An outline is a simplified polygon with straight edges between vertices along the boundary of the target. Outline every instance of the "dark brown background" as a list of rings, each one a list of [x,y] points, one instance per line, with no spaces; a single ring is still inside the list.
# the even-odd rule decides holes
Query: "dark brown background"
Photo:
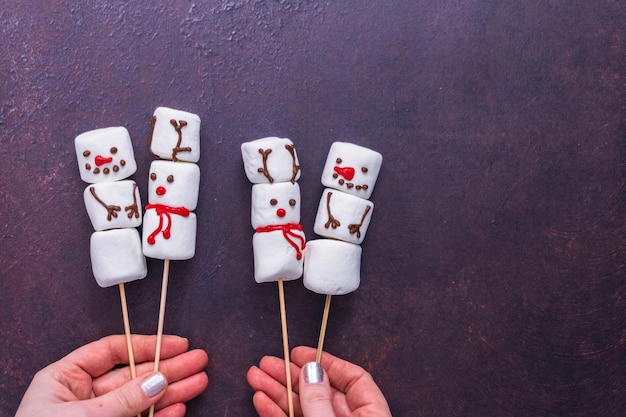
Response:
[[[100,289],[91,275],[87,243],[92,230],[84,206],[72,139],[84,130],[115,125],[126,125],[134,142],[139,171],[134,175],[145,202],[149,156],[147,145],[152,111],[160,105],[196,112],[202,119],[201,190],[197,255],[193,260],[172,263],[165,331],[190,337],[192,346],[208,350],[210,389],[189,404],[189,416],[253,416],[254,412],[244,373],[264,355],[282,353],[276,285],[253,283],[249,184],[243,172],[239,143],[270,135],[290,137],[296,144],[302,164],[302,222],[309,238],[322,187],[318,179],[330,144],[340,139],[370,147],[384,154],[383,168],[372,199],[376,207],[363,252],[361,289],[351,295],[334,298],[325,348],[369,369],[380,384],[396,416],[617,416],[626,408],[626,288],[624,199],[626,157],[626,5],[621,1],[472,0],[468,1],[257,1],[249,0],[141,2],[107,1],[0,1],[0,41],[1,239],[0,414],[12,416],[34,372],[88,341],[123,331],[117,288]],[[286,285],[290,343],[315,345],[324,300],[295,282]],[[138,333],[156,333],[162,261],[149,260],[149,277],[127,286],[132,329]]]

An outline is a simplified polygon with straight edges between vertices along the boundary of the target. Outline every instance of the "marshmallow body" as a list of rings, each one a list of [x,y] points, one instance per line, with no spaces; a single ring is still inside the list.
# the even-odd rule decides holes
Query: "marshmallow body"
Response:
[[[303,283],[306,288],[319,294],[342,295],[349,293],[357,289],[360,284],[360,278],[361,246],[346,242],[327,239],[320,239],[307,242],[303,275]]]
[[[182,206],[190,210],[194,210],[197,206],[199,190],[200,171],[198,166],[191,163],[164,161],[152,161],[150,167],[148,189],[148,204],[161,204],[171,206]]]
[[[152,207],[148,205],[144,214],[142,243],[144,255],[155,259],[186,260],[192,258],[195,254],[197,220],[195,214],[181,208],[162,206]]]
[[[360,244],[365,237],[370,222],[373,209],[373,203],[367,200],[345,193],[332,189],[325,189],[320,201],[314,225],[314,232],[321,236],[337,239],[356,244]]]
[[[281,227],[271,228],[264,229],[267,231],[258,232],[253,235],[254,269],[255,282],[260,283],[277,281],[281,278],[286,281],[301,278],[303,271],[303,250],[305,247],[305,237],[300,227],[296,228],[292,228],[286,224]]]
[[[94,229],[98,231],[116,228],[125,228],[130,227],[134,228],[140,226],[142,221],[142,208],[139,191],[135,182],[130,180],[123,181],[103,182],[87,186],[84,192],[84,200],[88,215],[92,223]]]
[[[200,155],[200,118],[195,114],[165,107],[159,107],[154,111],[152,119],[152,133],[150,145],[150,149],[152,153],[160,158],[175,161],[198,162]]]
[[[245,172],[250,182],[254,184],[269,183],[276,183],[287,182],[294,183],[300,178],[300,168],[295,148],[292,141],[286,138],[268,137],[241,144],[241,149]]]
[[[98,284],[102,287],[107,287],[144,278],[147,273],[146,260],[142,253],[140,236],[135,228],[125,228],[94,232],[91,236],[90,243],[90,254],[93,274]]]
[[[322,175],[321,181],[324,186],[332,188],[366,199],[370,197],[373,191],[382,163],[382,155],[379,153],[370,149],[353,144],[344,142],[336,142],[331,145]]]
[[[252,187],[251,220],[251,224],[255,229],[262,226],[279,224],[296,223],[300,223],[300,208],[301,204],[300,195],[300,189],[298,183],[282,182],[284,183],[264,184],[257,184]]]

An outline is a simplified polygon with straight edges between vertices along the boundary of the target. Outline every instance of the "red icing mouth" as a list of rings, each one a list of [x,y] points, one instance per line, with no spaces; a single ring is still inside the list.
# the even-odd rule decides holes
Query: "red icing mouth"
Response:
[[[160,186],[156,188],[156,194],[160,196],[165,195],[166,193],[166,188],[162,186]]]
[[[282,218],[283,217],[286,215],[286,210],[282,208],[278,208],[276,212],[277,216]]]
[[[335,166],[333,170],[343,177],[349,181],[353,179],[355,173],[355,169],[351,167],[341,167]]]
[[[105,164],[110,163],[114,160],[112,159],[114,158],[110,157],[107,158],[100,155],[97,155],[94,160],[96,166],[100,166]]]

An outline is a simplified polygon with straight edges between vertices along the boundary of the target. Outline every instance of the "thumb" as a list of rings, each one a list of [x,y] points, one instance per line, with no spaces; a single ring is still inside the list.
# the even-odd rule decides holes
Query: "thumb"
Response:
[[[100,396],[88,400],[89,404],[89,416],[98,417],[131,417],[136,416],[143,411],[147,409],[161,398],[167,386],[167,381],[163,375],[157,371],[142,378],[136,378],[128,382],[116,389]]]
[[[336,417],[332,405],[332,394],[330,384],[327,376],[320,363],[316,362],[310,362],[304,365],[300,374],[299,391],[300,403],[304,417]]]

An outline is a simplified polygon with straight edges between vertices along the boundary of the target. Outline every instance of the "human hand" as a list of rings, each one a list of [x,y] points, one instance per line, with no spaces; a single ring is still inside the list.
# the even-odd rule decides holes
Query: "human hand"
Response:
[[[42,415],[49,417],[76,417],[80,416],[101,417],[129,417],[136,416],[156,402],[156,417],[183,417],[186,411],[184,403],[200,394],[209,383],[204,369],[208,362],[207,354],[202,350],[188,350],[188,340],[177,336],[163,336],[159,373],[153,373],[156,336],[132,335],[132,342],[138,378],[131,379],[129,366],[118,367],[129,363],[125,335],[115,335],[106,337],[81,347],[43,369],[35,375],[22,400],[15,417],[30,417]]]
[[[321,361],[322,368],[321,375],[317,373],[316,365],[309,365],[315,360],[316,350],[308,347],[296,347],[291,354],[291,375],[299,375],[298,380],[293,384],[295,416],[315,417],[392,417],[386,400],[369,373],[358,366],[329,354],[323,353]],[[248,382],[255,391],[253,402],[260,417],[286,417],[288,408],[284,359],[266,356],[262,358],[258,367],[254,366],[249,369],[247,376]]]

